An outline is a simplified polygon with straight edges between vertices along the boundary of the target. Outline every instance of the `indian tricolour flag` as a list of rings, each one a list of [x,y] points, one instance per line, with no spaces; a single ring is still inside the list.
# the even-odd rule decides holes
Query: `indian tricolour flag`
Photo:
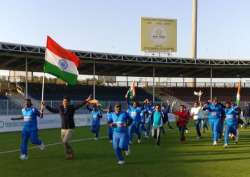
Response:
[[[240,81],[237,85],[237,91],[236,100],[236,104],[239,105],[240,103],[240,91],[241,87],[241,83]]]
[[[47,39],[47,44],[45,53],[45,57],[44,72],[49,73],[63,80],[69,84],[70,85],[75,85],[77,82],[78,72],[77,68],[80,64],[80,59],[72,52],[66,49],[65,49],[55,42],[52,38],[48,36]]]

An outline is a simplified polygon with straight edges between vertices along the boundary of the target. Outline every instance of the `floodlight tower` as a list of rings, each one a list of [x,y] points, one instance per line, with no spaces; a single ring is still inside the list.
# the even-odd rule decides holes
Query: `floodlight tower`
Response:
[[[198,4],[198,0],[192,0],[192,57],[195,61],[197,58],[197,18]],[[193,86],[196,87],[196,78],[194,78],[193,81]]]
[[[192,58],[195,59],[197,58],[197,16],[198,4],[198,0],[192,0]]]

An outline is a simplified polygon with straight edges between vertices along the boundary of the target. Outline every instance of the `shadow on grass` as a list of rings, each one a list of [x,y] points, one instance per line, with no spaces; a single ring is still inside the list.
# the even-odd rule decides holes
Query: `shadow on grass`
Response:
[[[233,151],[230,150],[230,148],[225,148],[227,149],[215,150],[204,150],[196,151],[180,152],[179,155],[182,156],[197,156],[212,155],[223,155],[238,154],[244,154],[249,153],[249,150],[242,150],[236,151],[232,149]]]
[[[216,159],[182,159],[182,162],[189,163],[194,163],[209,162],[221,162],[225,161],[224,162],[228,161],[232,161],[245,160],[249,160],[250,158],[250,157],[237,157],[235,158],[222,158],[218,159],[220,158]]]

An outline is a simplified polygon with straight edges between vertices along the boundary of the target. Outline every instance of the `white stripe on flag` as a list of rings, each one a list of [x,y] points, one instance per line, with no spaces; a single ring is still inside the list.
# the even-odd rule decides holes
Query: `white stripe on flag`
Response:
[[[74,74],[74,75],[78,75],[79,74],[76,66],[75,63],[67,59],[64,59],[59,56],[55,54],[47,48],[45,54],[45,60],[50,63],[56,66],[62,70],[62,71]],[[67,66],[66,67],[62,67],[59,63],[60,60],[63,60]]]

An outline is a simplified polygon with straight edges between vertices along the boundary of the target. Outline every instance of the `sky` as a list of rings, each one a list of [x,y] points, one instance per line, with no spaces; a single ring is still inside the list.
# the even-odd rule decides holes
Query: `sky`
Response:
[[[44,46],[46,41],[46,36],[49,35],[66,48],[87,51],[128,54],[145,55],[140,50],[140,19],[142,16],[149,17],[172,18],[177,19],[177,52],[172,56],[183,57],[191,57],[191,44],[192,0],[92,0],[27,0],[23,1],[17,0],[0,0],[0,41],[5,42],[17,43]],[[250,5],[250,0],[198,0],[198,58],[231,58],[250,59],[250,13],[249,9]]]

